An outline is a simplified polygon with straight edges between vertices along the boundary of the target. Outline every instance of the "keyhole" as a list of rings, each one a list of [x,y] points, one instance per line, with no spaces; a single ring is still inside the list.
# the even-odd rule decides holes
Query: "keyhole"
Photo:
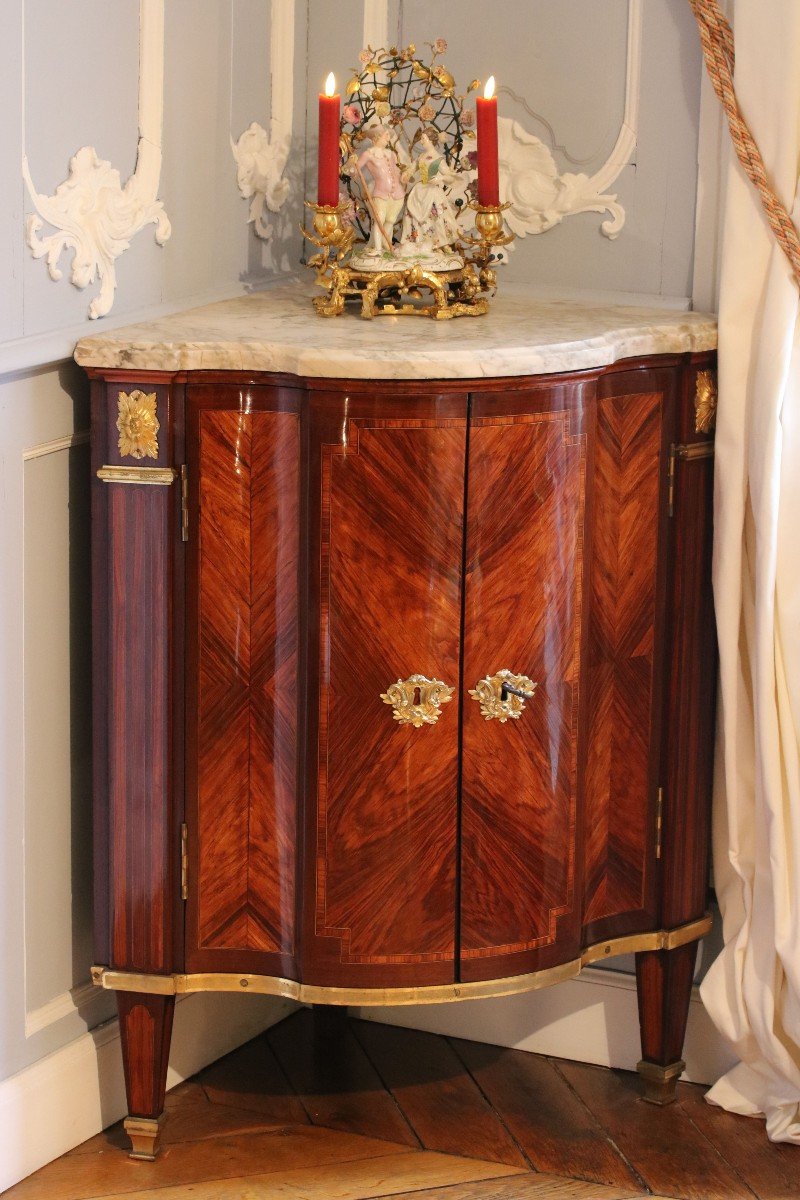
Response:
[[[416,707],[421,704],[421,689],[419,685],[414,687],[413,698],[413,703]]]

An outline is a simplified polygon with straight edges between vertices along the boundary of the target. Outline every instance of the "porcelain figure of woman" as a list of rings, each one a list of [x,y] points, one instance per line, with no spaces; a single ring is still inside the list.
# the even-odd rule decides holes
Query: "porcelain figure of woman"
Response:
[[[457,210],[448,197],[447,188],[461,184],[460,175],[447,164],[445,158],[437,149],[427,131],[420,136],[421,152],[416,160],[415,167],[418,179],[408,194],[401,236],[401,242],[406,253],[414,249],[429,251],[451,246],[458,240]]]

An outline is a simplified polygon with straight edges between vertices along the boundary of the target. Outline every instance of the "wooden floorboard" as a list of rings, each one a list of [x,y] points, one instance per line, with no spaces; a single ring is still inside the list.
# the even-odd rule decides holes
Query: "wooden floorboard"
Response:
[[[196,1078],[212,1103],[252,1111],[274,1124],[296,1125],[309,1123],[309,1118],[303,1105],[279,1064],[265,1034],[257,1038],[203,1070]]]
[[[5,1193],[7,1200],[331,1200],[530,1200],[635,1200],[800,1200],[800,1147],[769,1144],[762,1121],[733,1116],[706,1104],[702,1088],[680,1083],[677,1104],[662,1109],[643,1103],[636,1075],[367,1022],[348,1021],[334,1013],[303,1010],[169,1093],[162,1154],[155,1163],[133,1162],[126,1156],[127,1139],[118,1123]]]
[[[678,1084],[678,1103],[693,1123],[746,1182],[760,1200],[796,1200],[800,1195],[800,1147],[787,1144],[774,1144],[767,1140],[763,1119],[737,1116],[705,1102],[702,1089]]]
[[[132,1192],[125,1200],[186,1200],[190,1196],[192,1200],[364,1200],[395,1195],[399,1192],[416,1195],[443,1187],[446,1194],[453,1198],[453,1188],[464,1182],[489,1178],[514,1170],[498,1164],[422,1151],[408,1151],[377,1158],[272,1172],[223,1181],[213,1180],[192,1187],[190,1193],[182,1186]],[[114,1200],[111,1193],[99,1200]]]
[[[93,1155],[64,1156],[5,1193],[6,1200],[92,1200],[109,1195],[127,1196],[131,1193],[173,1186],[201,1185],[209,1181],[240,1178],[267,1172],[280,1174],[297,1169],[301,1164],[306,1168],[348,1163],[407,1150],[381,1140],[308,1126],[303,1126],[269,1132],[180,1143],[166,1147],[153,1163],[134,1161],[116,1149],[101,1151]]]
[[[269,1043],[313,1123],[318,1126],[382,1138],[419,1149],[420,1142],[392,1097],[386,1090],[375,1069],[350,1029],[346,1027],[338,1037],[316,1037],[314,1014],[308,1010],[301,1010],[271,1029],[268,1034]]]
[[[609,1134],[567,1083],[554,1065],[545,1058],[522,1051],[509,1050],[473,1042],[457,1041],[454,1046],[459,1056],[504,1120],[518,1143],[537,1170],[645,1192],[637,1175],[614,1144]]]
[[[637,1098],[638,1084],[631,1073],[567,1062],[559,1062],[558,1069],[601,1123],[611,1138],[652,1192],[665,1194],[683,1200],[753,1200],[754,1193],[690,1120],[679,1105],[655,1106]]]
[[[353,1023],[356,1036],[424,1147],[453,1154],[464,1153],[526,1169],[530,1165],[496,1111],[491,1106],[446,1039],[430,1033],[360,1021]]]
[[[537,1173],[507,1178],[468,1183],[460,1186],[410,1192],[395,1196],[395,1200],[530,1200],[534,1198],[538,1200],[638,1200],[642,1192],[603,1186],[593,1183],[553,1175]],[[648,1193],[648,1200],[661,1200]]]

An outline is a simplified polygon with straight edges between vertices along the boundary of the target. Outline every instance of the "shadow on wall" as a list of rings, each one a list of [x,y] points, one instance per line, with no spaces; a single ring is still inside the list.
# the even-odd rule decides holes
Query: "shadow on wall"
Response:
[[[72,923],[72,974],[74,986],[88,980],[92,943],[92,761],[91,678],[91,565],[90,542],[90,453],[88,444],[81,444],[68,450],[69,622],[69,691]],[[59,384],[73,404],[73,429],[83,430],[89,427],[89,383],[83,372],[71,361],[59,367]]]
[[[303,205],[305,181],[304,143],[301,137],[293,137],[288,161],[282,177],[289,182],[289,195],[284,205],[277,213],[266,210],[265,218],[274,232],[268,241],[257,236],[252,221],[248,226],[249,234],[246,269],[240,276],[240,280],[248,291],[257,291],[275,281],[276,274],[296,273],[306,260],[306,244],[300,232],[299,225],[305,223],[306,211]],[[309,148],[309,153],[316,157],[316,145]]]

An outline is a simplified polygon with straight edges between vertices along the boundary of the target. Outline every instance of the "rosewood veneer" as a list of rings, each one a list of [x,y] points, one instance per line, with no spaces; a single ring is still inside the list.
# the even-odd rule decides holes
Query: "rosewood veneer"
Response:
[[[564,375],[449,382],[327,380],[242,372],[93,370],[96,983],[118,991],[134,1153],[151,1157],[157,1147],[175,994],[195,990],[261,991],[319,1004],[407,1003],[509,994],[575,976],[586,962],[636,951],[644,1077],[652,1100],[671,1100],[678,1079],[697,941],[710,925],[705,910],[716,648],[710,589],[712,441],[696,397],[708,394],[713,353],[662,355]]]

